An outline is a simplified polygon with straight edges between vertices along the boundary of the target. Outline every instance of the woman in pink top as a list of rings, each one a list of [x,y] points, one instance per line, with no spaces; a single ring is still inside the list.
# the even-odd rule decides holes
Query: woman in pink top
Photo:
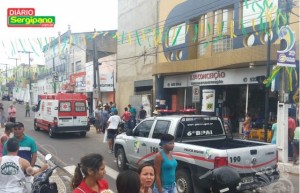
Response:
[[[8,109],[9,121],[15,123],[16,121],[16,109],[13,105],[12,103]]]
[[[1,135],[0,140],[1,140],[0,147],[0,157],[4,156],[3,155],[3,151],[5,142],[8,140],[10,135],[13,131],[14,125],[16,124],[9,122],[5,125],[5,130],[3,134]]]

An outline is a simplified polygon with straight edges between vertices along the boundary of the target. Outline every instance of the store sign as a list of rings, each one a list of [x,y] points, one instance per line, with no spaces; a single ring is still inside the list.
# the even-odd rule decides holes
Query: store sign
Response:
[[[198,86],[193,86],[192,89],[192,101],[193,103],[200,102],[200,87]]]
[[[295,35],[290,26],[283,26],[280,28],[279,35],[279,39],[281,40],[285,40],[286,44],[286,47],[282,50],[278,50],[277,53],[277,65],[280,66],[292,67],[296,67],[296,58],[295,39]]]
[[[93,64],[93,62],[89,62],[85,64],[86,68],[86,92],[93,92],[94,75]]]
[[[188,85],[187,86],[188,80],[188,76],[186,75],[179,75],[177,76],[168,76],[164,77],[164,88],[172,88],[187,87]]]
[[[202,107],[201,111],[204,112],[214,112],[215,108],[215,90],[213,89],[203,89],[202,92]]]
[[[266,66],[259,66],[261,67],[249,68],[233,69],[223,70],[209,71],[197,72],[190,74],[181,75],[173,76],[166,76],[164,79],[164,88],[175,88],[184,87],[201,86],[222,85],[226,85],[249,84],[256,84],[258,83],[256,79],[257,76],[266,76]]]
[[[201,86],[216,85],[226,85],[247,84],[256,84],[258,83],[256,79],[257,76],[265,76],[266,72],[266,67],[256,67],[254,68],[230,69],[226,70],[206,71],[193,73],[189,75],[188,81],[188,85],[191,86],[197,85]]]
[[[100,91],[103,92],[112,92],[114,88],[114,77],[113,73],[108,73],[104,74],[100,74]]]

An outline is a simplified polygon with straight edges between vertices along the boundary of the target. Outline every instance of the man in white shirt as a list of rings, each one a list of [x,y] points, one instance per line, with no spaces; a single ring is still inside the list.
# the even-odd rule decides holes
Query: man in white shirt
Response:
[[[109,149],[109,153],[113,153],[113,150],[114,140],[116,136],[118,127],[121,122],[121,119],[119,115],[118,117],[118,112],[116,111],[115,110],[114,115],[110,116],[109,120],[108,118],[107,126],[108,124],[107,132],[107,136]]]
[[[0,192],[6,193],[7,192],[24,192],[25,190],[25,186],[20,182],[26,182],[25,177],[25,172],[29,175],[34,175],[48,168],[47,164],[43,165],[41,168],[37,169],[33,169],[30,164],[27,160],[22,158],[17,155],[19,148],[19,143],[17,139],[15,138],[10,138],[7,142],[7,146],[6,146],[8,154],[0,158]]]

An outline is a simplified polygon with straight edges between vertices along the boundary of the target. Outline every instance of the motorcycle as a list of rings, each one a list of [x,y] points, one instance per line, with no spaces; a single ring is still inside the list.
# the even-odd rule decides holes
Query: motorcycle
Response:
[[[49,179],[51,176],[53,172],[58,166],[51,167],[49,166],[46,170],[40,173],[36,176],[33,178],[33,182],[31,186],[31,193],[58,193],[58,191],[57,184],[54,182],[50,182]],[[45,160],[48,161],[52,158],[52,154],[48,154],[45,156]],[[36,167],[41,167],[39,166],[38,166]]]

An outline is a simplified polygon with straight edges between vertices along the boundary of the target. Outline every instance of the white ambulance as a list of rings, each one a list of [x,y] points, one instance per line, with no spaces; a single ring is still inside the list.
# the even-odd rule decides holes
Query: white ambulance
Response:
[[[52,138],[59,133],[79,133],[82,137],[86,136],[86,132],[90,130],[90,126],[88,123],[88,117],[87,98],[85,94],[77,93],[56,93],[54,94],[47,94],[39,95],[39,101],[37,106],[35,110],[34,129],[37,131],[41,130],[45,130],[49,132],[49,136]]]

